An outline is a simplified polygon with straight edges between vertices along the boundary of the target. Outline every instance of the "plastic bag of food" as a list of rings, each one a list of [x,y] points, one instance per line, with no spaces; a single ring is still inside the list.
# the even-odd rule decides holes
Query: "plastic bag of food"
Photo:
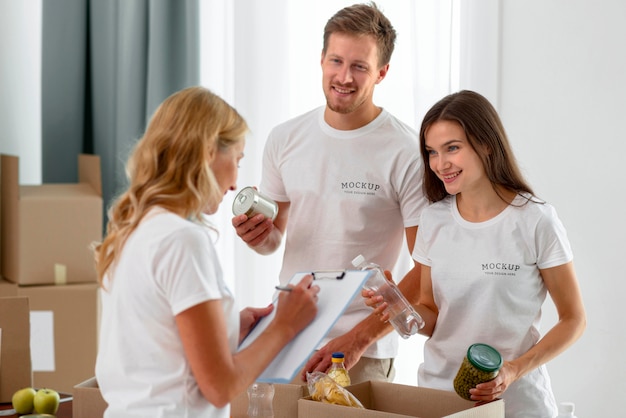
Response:
[[[331,404],[349,406],[364,409],[364,408],[360,401],[350,392],[338,384],[330,377],[324,373],[318,371],[311,373],[307,373],[307,386],[312,399],[318,401]]]

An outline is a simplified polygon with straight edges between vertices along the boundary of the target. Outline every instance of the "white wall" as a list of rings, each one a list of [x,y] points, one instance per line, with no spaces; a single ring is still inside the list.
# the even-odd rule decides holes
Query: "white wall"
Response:
[[[501,1],[501,25],[499,110],[521,164],[537,194],[555,206],[568,231],[575,255],[575,264],[588,314],[588,327],[582,338],[565,353],[548,364],[557,401],[574,401],[578,417],[604,417],[625,415],[620,406],[626,393],[626,328],[623,321],[624,295],[626,291],[626,277],[621,260],[624,254],[626,188],[622,174],[626,151],[626,135],[623,124],[626,107],[626,24],[626,3],[621,0],[590,1],[586,0],[528,0],[522,1]],[[547,304],[544,326],[554,323],[556,316],[551,304]]]
[[[0,153],[15,155],[19,156],[20,180],[22,184],[40,184],[42,168],[41,159],[41,10],[41,0],[26,0],[22,1],[0,0],[0,81]]]

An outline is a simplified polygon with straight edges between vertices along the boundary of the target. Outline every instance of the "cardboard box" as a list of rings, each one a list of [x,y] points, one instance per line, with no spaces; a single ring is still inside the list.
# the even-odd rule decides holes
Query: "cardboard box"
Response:
[[[3,251],[2,250],[2,219],[2,166],[1,157],[0,159],[0,280],[2,277],[2,256],[1,256]]]
[[[345,406],[333,405],[311,400],[310,397],[299,399],[298,404],[298,418],[313,418],[332,417],[353,418],[441,418],[445,417],[464,418],[504,418],[504,401],[500,400],[476,407],[474,402],[464,400],[454,392],[450,392],[384,382],[369,381],[346,387],[350,392],[358,398],[366,409],[359,409]]]
[[[73,418],[101,418],[107,406],[106,402],[102,397],[96,378],[92,377],[74,386],[73,391]],[[273,405],[274,409],[274,418],[294,418],[298,416],[298,399],[302,398],[306,393],[306,387],[301,385],[281,384],[274,384],[275,392]],[[247,392],[245,390],[231,402],[231,418],[248,418],[247,412],[248,404]]]
[[[17,286],[18,296],[25,296],[29,299],[31,318],[31,350],[33,374],[33,386],[38,387],[49,387],[61,392],[70,393],[76,383],[83,381],[94,375],[97,352],[99,297],[98,284],[73,284],[69,285],[34,286]]]
[[[10,403],[14,392],[24,387],[32,386],[32,377],[30,343],[29,299],[23,297],[1,297],[0,302],[0,328],[2,332],[2,339],[0,347],[0,358],[1,362],[0,377],[0,403]]]
[[[275,392],[273,402],[274,418],[296,418],[298,415],[298,400],[309,393],[305,385],[281,384],[274,384]],[[247,391],[244,391],[231,402],[231,418],[247,418],[248,402],[248,398]]]
[[[0,277],[0,297],[12,297],[17,296],[17,285],[14,283],[9,282]]]
[[[22,285],[60,284],[97,281],[92,252],[89,247],[95,241],[102,241],[103,211],[100,166],[99,157],[94,155],[80,155],[78,159],[79,173],[79,184],[47,184],[36,186],[19,186],[18,157],[3,154],[0,159],[1,180],[0,191],[0,221],[1,275],[8,280]]]
[[[101,394],[97,381],[95,377],[92,377],[74,386],[73,391],[73,397],[72,414],[73,418],[102,418],[107,405]]]

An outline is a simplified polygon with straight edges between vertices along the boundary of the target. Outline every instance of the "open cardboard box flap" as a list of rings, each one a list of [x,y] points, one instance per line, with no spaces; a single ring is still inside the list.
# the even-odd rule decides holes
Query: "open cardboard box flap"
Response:
[[[73,391],[73,395],[72,414],[73,418],[102,418],[103,414],[107,407],[107,403],[102,396],[95,376],[88,379],[74,386]]]

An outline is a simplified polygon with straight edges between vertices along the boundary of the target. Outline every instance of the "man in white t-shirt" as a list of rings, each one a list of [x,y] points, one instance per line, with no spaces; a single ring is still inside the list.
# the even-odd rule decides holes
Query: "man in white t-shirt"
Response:
[[[273,128],[265,147],[260,192],[278,202],[279,212],[274,221],[261,215],[233,217],[233,223],[238,235],[259,254],[272,254],[280,245],[284,234],[286,238],[280,281],[283,285],[298,271],[354,268],[351,262],[358,254],[390,271],[397,262],[405,236],[409,252],[413,250],[421,210],[427,204],[421,189],[422,166],[417,133],[373,102],[374,87],[386,77],[396,36],[394,27],[375,5],[358,4],[339,11],[326,23],[321,63],[326,104]],[[327,371],[333,351],[342,351],[353,383],[368,380],[393,380],[393,359],[397,353],[398,338],[396,334],[387,335],[392,328],[371,315],[372,310],[357,296],[306,365],[304,371]],[[409,299],[417,299],[419,288],[403,289]]]

